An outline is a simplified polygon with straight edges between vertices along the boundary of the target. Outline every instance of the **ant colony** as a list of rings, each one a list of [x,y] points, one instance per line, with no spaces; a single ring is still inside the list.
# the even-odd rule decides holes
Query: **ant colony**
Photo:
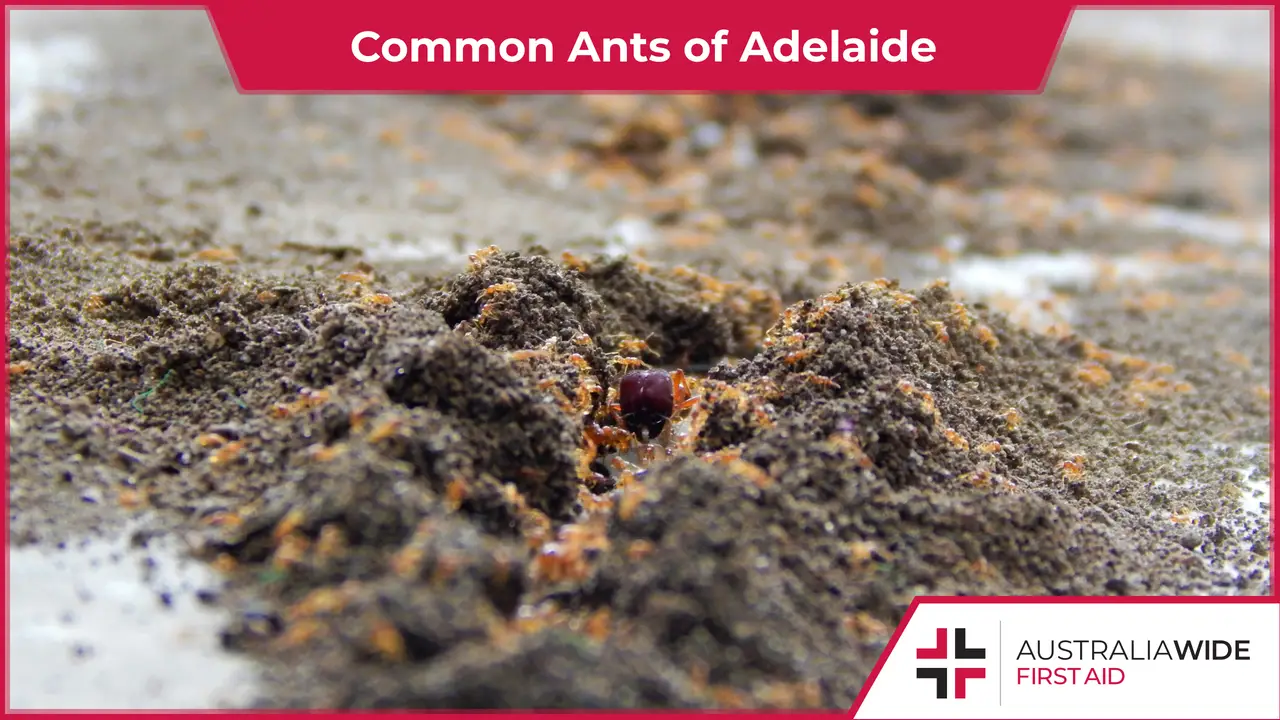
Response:
[[[615,425],[601,424],[588,419],[584,434],[589,451],[584,455],[582,473],[589,478],[598,474],[589,469],[603,451],[614,451],[608,461],[610,469],[620,474],[638,473],[661,455],[670,456],[685,437],[691,435],[682,416],[699,402],[682,370],[669,371],[660,369],[633,369],[622,376],[617,388],[610,389],[606,408]],[[597,482],[605,481],[603,477],[594,477]]]

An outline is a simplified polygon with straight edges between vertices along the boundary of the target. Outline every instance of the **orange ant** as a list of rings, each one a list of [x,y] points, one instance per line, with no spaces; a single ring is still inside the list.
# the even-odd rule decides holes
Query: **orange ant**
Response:
[[[610,447],[621,450],[630,448],[631,434],[624,429],[606,426],[602,427],[589,422],[584,431],[585,438],[596,446],[605,447]]]
[[[617,346],[619,352],[627,355],[636,356],[641,356],[647,353],[657,355],[649,346],[646,341],[636,338],[625,338],[618,341]]]
[[[510,281],[487,286],[480,295],[481,298],[492,297],[501,294],[507,294],[516,292],[518,288],[516,284]]]
[[[626,357],[616,357],[613,361],[624,369],[629,371],[636,368],[643,368],[648,365],[642,360],[638,358]]]

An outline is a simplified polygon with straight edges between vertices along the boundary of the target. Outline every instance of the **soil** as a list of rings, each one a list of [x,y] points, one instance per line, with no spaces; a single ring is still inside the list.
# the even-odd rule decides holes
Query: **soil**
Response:
[[[214,602],[236,613],[222,643],[262,661],[262,707],[848,707],[911,599],[918,594],[1258,594],[1271,592],[1269,498],[1253,513],[1246,479],[1270,478],[1270,257],[1267,243],[1214,244],[1189,232],[1116,221],[1142,202],[1252,218],[1270,209],[1268,78],[1065,49],[1042,97],[569,97],[343,98],[248,98],[234,94],[206,25],[156,19],[199,60],[190,70],[154,69],[128,101],[88,100],[11,142],[8,340],[11,544],[53,544],[145,514],[159,534],[176,535],[227,577]],[[948,262],[1070,249],[1118,261],[1138,254],[1159,273],[1142,281],[1107,272],[1032,309],[1071,316],[1046,328],[1025,321],[1020,304],[976,301],[947,286]],[[639,365],[684,371],[695,399],[652,445],[628,437],[614,407],[619,378]],[[619,217],[651,241],[617,243],[604,230]],[[144,58],[119,50],[120,74],[137,79]],[[1110,215],[1069,199],[1104,192]],[[439,253],[395,256],[417,241]]]

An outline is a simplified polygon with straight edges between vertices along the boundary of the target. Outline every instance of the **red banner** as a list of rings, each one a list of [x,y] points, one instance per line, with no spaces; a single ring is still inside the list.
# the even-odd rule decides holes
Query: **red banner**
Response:
[[[209,13],[240,88],[247,93],[530,92],[610,91],[615,92],[747,91],[758,92],[1035,92],[1042,86],[1072,10],[1071,3],[1001,0],[976,7],[952,2],[880,3],[854,2],[812,2],[742,5],[735,3],[691,3],[684,0],[650,0],[642,4],[610,5],[588,0],[530,3],[518,0],[458,4],[386,3],[341,4],[323,8],[316,3],[287,0],[270,3],[210,2]]]

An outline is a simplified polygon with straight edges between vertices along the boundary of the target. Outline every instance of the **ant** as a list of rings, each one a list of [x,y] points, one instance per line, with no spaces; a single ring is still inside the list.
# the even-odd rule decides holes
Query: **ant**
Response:
[[[692,392],[682,370],[669,371],[658,369],[633,371],[623,376],[620,382],[617,403],[610,405],[610,409],[621,418],[624,425],[643,440],[657,438],[675,415],[693,406],[698,399]]]

